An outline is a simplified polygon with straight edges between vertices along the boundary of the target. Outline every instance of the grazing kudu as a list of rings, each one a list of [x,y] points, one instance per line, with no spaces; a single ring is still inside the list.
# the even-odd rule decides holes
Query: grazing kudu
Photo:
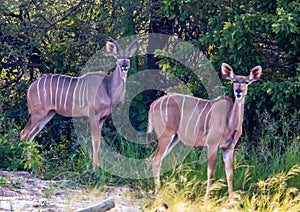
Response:
[[[151,160],[156,190],[160,188],[160,180],[159,178],[162,160],[180,140],[186,145],[194,147],[208,147],[208,179],[205,199],[208,200],[211,186],[214,175],[214,171],[218,149],[222,149],[229,194],[231,196],[233,192],[232,184],[233,172],[232,164],[234,149],[236,144],[242,133],[242,124],[244,112],[244,103],[247,92],[248,85],[260,78],[263,69],[259,66],[254,67],[248,76],[235,75],[231,67],[228,64],[222,63],[221,70],[223,77],[233,82],[233,86],[235,98],[234,104],[228,97],[221,97],[211,100],[207,100],[176,93],[171,93],[164,96],[153,102],[150,107],[148,119],[147,139],[147,144],[150,144],[150,138],[153,128],[157,134],[158,140],[158,146],[155,152],[151,156]]]
[[[100,139],[102,127],[104,122],[111,113],[113,104],[124,101],[127,75],[128,70],[130,67],[130,62],[129,58],[133,55],[137,48],[137,40],[134,40],[125,51],[121,49],[117,42],[112,39],[106,43],[106,49],[109,55],[117,59],[115,71],[110,74],[105,76],[100,72],[94,72],[88,73],[80,77],[74,77],[57,74],[45,74],[32,83],[28,89],[27,98],[27,102],[29,110],[29,121],[21,133],[21,139],[27,139],[31,142],[34,138],[52,118],[56,113],[68,117],[89,117],[92,138],[93,154],[93,170],[96,171],[99,166],[98,156],[100,147]]]

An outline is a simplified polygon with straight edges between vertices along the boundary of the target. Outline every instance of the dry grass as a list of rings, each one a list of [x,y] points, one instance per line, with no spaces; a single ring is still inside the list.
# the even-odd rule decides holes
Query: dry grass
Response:
[[[287,181],[295,176],[300,174],[300,165],[296,165],[286,173],[280,173],[270,177],[265,180],[261,180],[256,183],[251,184],[247,191],[235,191],[233,198],[229,200],[228,196],[218,196],[218,191],[227,186],[223,179],[218,181],[213,184],[211,198],[205,205],[204,200],[204,193],[202,189],[197,193],[195,185],[199,184],[196,179],[193,179],[188,182],[180,182],[173,180],[171,180],[165,184],[155,198],[153,204],[145,209],[148,211],[154,211],[164,203],[166,203],[169,207],[169,211],[175,212],[196,211],[273,211],[292,211],[290,212],[300,211],[300,196],[298,188],[288,187]],[[196,194],[192,202],[189,197],[192,193]],[[205,183],[202,183],[202,188],[206,187]],[[183,175],[182,179],[186,178]]]

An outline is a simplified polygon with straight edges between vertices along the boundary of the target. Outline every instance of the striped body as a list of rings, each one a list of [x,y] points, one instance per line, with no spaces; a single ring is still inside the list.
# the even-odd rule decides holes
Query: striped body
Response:
[[[149,110],[147,136],[146,139],[149,145],[151,134],[154,128],[158,138],[158,147],[151,156],[152,169],[156,186],[156,190],[160,188],[160,171],[163,159],[180,140],[187,145],[195,147],[207,147],[207,175],[208,179],[205,200],[209,198],[212,181],[214,177],[214,171],[218,149],[222,149],[225,169],[228,186],[229,195],[232,195],[233,191],[232,181],[233,177],[233,169],[232,165],[234,150],[236,144],[242,134],[242,125],[244,113],[244,103],[247,93],[248,85],[256,81],[260,78],[262,69],[259,65],[253,68],[248,76],[235,75],[232,68],[224,62],[221,67],[222,75],[233,83],[233,87],[235,98],[234,104],[229,98],[222,97],[212,100],[206,100],[190,96],[174,93],[169,94],[162,97],[152,103]]]
[[[28,106],[31,113],[36,112],[46,107],[48,111],[53,110],[57,113],[64,116],[70,117],[74,117],[89,116],[89,111],[95,108],[96,98],[96,94],[101,98],[99,99],[105,98],[104,100],[108,100],[109,92],[105,89],[100,89],[106,85],[104,85],[105,79],[102,73],[89,73],[80,77],[74,77],[56,74],[46,74],[42,76],[32,83],[28,90]],[[105,103],[110,110],[111,101],[106,101]],[[101,104],[101,102],[97,102],[97,104]]]
[[[96,171],[99,166],[99,160],[98,156],[100,148],[100,138],[103,125],[108,116],[111,114],[113,105],[124,101],[126,86],[125,86],[128,70],[130,67],[130,62],[129,58],[133,55],[137,48],[137,40],[133,41],[126,50],[122,49],[117,42],[112,39],[106,43],[106,48],[108,55],[112,56],[117,59],[116,64],[116,69],[109,75],[105,76],[100,72],[89,73],[79,77],[74,77],[56,74],[46,74],[42,76],[30,85],[27,95],[27,100],[29,111],[29,120],[27,124],[20,134],[21,139],[32,141],[35,137],[52,118],[56,113],[68,117],[82,117],[84,116],[89,118],[91,131],[93,151],[93,170]]]
[[[207,135],[217,123],[223,130],[223,135],[229,139],[222,139],[228,142],[234,132],[230,133],[229,134],[227,126],[229,121],[228,116],[232,108],[233,102],[228,98],[222,97],[212,100],[205,100],[191,96],[173,93],[164,96],[153,102],[150,107],[149,114],[149,127],[153,127],[158,136],[158,138],[166,132],[177,134],[178,137],[184,144],[195,147],[202,147],[207,146]],[[212,126],[212,116],[218,118],[219,118],[219,123],[214,122]],[[217,111],[214,107],[216,105],[222,105],[222,109]],[[149,133],[153,129],[148,129]]]

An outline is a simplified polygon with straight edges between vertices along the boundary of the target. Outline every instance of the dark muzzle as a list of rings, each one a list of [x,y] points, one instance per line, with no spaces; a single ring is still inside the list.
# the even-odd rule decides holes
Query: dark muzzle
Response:
[[[241,98],[242,94],[241,96],[242,93],[242,90],[240,89],[240,85],[236,90],[236,94],[237,98]]]

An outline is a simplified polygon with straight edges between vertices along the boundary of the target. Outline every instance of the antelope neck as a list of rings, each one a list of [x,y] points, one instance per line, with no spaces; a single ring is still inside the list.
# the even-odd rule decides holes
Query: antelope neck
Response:
[[[231,126],[233,130],[240,128],[241,128],[243,120],[244,108],[244,98],[246,97],[242,97],[242,99],[235,99],[232,110],[230,116],[230,121],[229,126]]]
[[[122,72],[121,67],[117,66],[115,70],[112,74],[113,75],[109,76],[107,86],[111,85],[108,88],[109,95],[113,101],[114,103],[115,101],[117,102],[121,100],[124,94],[123,90],[125,89],[126,77],[123,77],[121,73]]]

